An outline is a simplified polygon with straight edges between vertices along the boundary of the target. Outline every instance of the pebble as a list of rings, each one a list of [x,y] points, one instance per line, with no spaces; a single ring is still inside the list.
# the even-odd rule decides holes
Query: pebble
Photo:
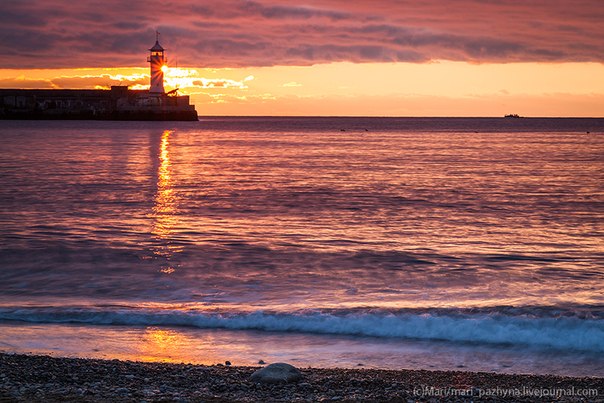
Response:
[[[414,385],[425,385],[441,388],[471,387],[476,391],[499,388],[508,389],[537,385],[544,388],[575,389],[597,389],[598,397],[604,395],[604,377],[579,378],[529,375],[516,375],[454,371],[396,371],[365,369],[306,369],[299,371],[304,378],[300,383],[270,384],[252,382],[250,377],[259,367],[208,367],[173,364],[74,359],[24,355],[9,355],[0,353],[0,374],[4,375],[0,388],[0,400],[28,402],[38,401],[137,402],[145,401],[154,402],[241,401],[245,402],[292,401],[354,401],[439,402],[446,401],[461,402],[465,399],[444,400],[440,398],[421,397],[414,394]],[[493,402],[529,402],[526,398],[511,398],[488,398]],[[559,402],[577,402],[576,396],[560,396]],[[123,383],[127,374],[134,376],[124,388]],[[73,375],[77,375],[78,380],[74,380]]]

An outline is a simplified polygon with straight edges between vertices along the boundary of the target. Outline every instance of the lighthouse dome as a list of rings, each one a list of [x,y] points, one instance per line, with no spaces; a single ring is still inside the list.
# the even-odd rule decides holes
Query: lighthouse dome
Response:
[[[157,40],[155,44],[151,49],[150,47],[149,51],[164,51],[165,49],[160,45],[158,41]]]

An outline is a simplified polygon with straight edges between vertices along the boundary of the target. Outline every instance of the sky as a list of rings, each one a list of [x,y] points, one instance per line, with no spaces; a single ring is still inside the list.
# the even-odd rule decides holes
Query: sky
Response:
[[[422,0],[308,0],[304,1],[248,0],[102,0],[4,0],[0,1],[0,88],[107,88],[112,85],[129,85],[133,88],[148,88],[149,69],[146,57],[158,31],[169,60],[166,89],[179,88],[180,93],[190,95],[200,115],[489,116],[517,113],[526,116],[604,116],[604,5],[601,0]]]

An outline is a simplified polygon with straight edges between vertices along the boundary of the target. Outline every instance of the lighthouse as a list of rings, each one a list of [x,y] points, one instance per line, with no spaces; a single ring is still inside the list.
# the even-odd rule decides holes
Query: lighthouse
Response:
[[[154,46],[149,49],[151,55],[146,59],[150,64],[150,89],[149,91],[150,95],[160,95],[165,93],[164,86],[164,71],[161,69],[166,66],[167,60],[164,53],[165,49],[159,44],[159,32],[156,31],[156,42]]]
[[[148,49],[150,53],[147,60],[150,64],[150,89],[131,89],[126,85],[114,85],[109,89],[82,90],[74,89],[63,90],[47,89],[0,89],[0,120],[7,119],[73,119],[118,120],[173,121],[198,121],[198,114],[188,95],[178,95],[178,87],[166,93],[164,87],[164,73],[167,61],[164,48],[159,44],[159,33],[156,32],[156,41],[154,46]]]

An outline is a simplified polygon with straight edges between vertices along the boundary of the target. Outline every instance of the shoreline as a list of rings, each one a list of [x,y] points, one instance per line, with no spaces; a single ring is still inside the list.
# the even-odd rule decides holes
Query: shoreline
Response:
[[[12,354],[2,352],[0,356],[0,401],[67,401],[90,402],[128,401],[136,402],[177,401],[186,402],[209,401],[379,401],[484,401],[507,402],[557,401],[572,402],[582,401],[604,402],[604,378],[592,377],[567,377],[550,375],[502,374],[479,372],[413,370],[348,369],[300,368],[304,379],[295,383],[273,385],[257,384],[250,380],[251,374],[262,366],[242,366],[175,364],[77,358],[64,358],[41,355]]]

